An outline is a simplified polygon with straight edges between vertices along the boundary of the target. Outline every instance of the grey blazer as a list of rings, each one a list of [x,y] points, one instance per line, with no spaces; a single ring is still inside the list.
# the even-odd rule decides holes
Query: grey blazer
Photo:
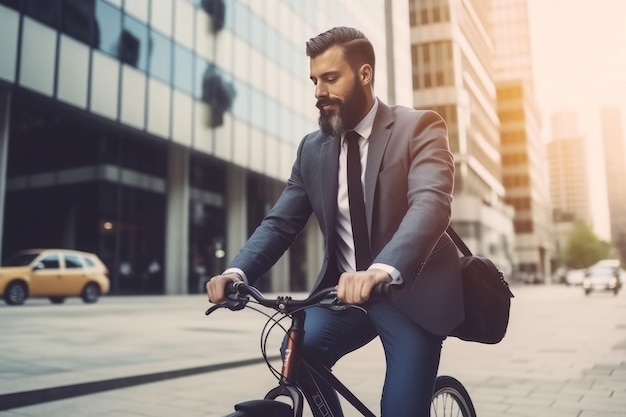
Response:
[[[393,266],[400,271],[405,283],[391,292],[391,302],[426,330],[438,335],[447,335],[463,318],[463,300],[458,257],[454,244],[445,232],[450,220],[454,173],[454,161],[449,149],[446,124],[436,112],[415,110],[399,106],[390,107],[380,102],[370,138],[364,188],[371,249],[375,263],[384,263]],[[317,217],[325,243],[325,258],[313,290],[336,284],[340,273],[336,259],[336,240],[337,184],[340,141],[317,131],[304,137],[299,146],[296,160],[286,187],[274,206],[229,266],[243,269],[251,283],[273,266],[303,229],[312,213]]]

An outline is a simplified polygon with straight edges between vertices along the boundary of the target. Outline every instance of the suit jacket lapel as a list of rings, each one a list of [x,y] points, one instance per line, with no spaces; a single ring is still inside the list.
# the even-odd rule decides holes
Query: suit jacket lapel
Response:
[[[320,184],[319,184],[323,201],[325,232],[330,246],[332,247],[335,237],[338,184],[339,156],[341,140],[335,138],[329,137],[327,141],[323,143],[320,153]]]
[[[379,100],[379,107],[375,119],[369,141],[366,170],[365,175],[365,196],[366,215],[370,238],[371,240],[371,231],[374,202],[377,180],[381,165],[384,153],[390,138],[391,132],[390,126],[393,122],[392,114],[390,108]]]

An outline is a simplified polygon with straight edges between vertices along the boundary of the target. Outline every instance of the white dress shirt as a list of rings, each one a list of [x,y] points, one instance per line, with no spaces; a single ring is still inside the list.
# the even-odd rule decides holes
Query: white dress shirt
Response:
[[[345,271],[355,271],[356,267],[355,250],[350,217],[349,202],[347,179],[347,156],[348,146],[344,132],[341,137],[341,146],[339,158],[338,186],[337,205],[337,222],[336,226],[337,240],[337,259],[340,270]],[[369,141],[378,107],[378,99],[376,99],[372,107],[365,117],[357,124],[353,130],[361,136],[358,141],[360,154],[361,166],[361,183],[363,187],[367,163],[367,158],[369,146]],[[374,263],[367,270],[378,269],[387,272],[392,278],[392,284],[401,284],[403,281],[398,270],[390,265],[379,263]]]

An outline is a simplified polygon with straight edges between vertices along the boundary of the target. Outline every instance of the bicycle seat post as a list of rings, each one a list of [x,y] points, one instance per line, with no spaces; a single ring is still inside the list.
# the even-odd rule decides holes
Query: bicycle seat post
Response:
[[[304,336],[304,327],[305,313],[303,310],[297,311],[292,315],[292,322],[288,332],[285,351],[281,373],[281,384],[286,383],[296,384],[297,382],[299,371],[299,367],[301,360],[301,349]]]

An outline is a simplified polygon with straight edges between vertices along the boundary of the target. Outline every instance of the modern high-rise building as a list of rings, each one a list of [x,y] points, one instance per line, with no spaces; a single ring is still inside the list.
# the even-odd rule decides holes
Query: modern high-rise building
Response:
[[[577,131],[577,119],[575,113],[565,112],[553,114],[552,121],[552,138],[547,145],[551,200],[552,199],[554,228],[557,245],[557,255],[562,255],[572,228],[576,221],[582,221],[591,226],[591,219],[589,199],[588,176],[588,171],[584,138]]]
[[[316,129],[317,113],[304,42],[332,26],[347,25],[363,29],[377,51],[376,86],[378,97],[391,104],[410,98],[411,77],[407,3],[381,0],[362,0],[356,8],[351,0],[0,0],[0,236],[0,256],[29,247],[67,247],[96,252],[110,268],[113,293],[190,293],[201,291],[203,280],[220,271],[257,226],[282,189],[290,173],[298,143],[305,134]],[[274,290],[305,290],[312,284],[322,259],[320,235],[314,220],[261,285]],[[144,280],[146,269],[156,259],[163,272],[153,280]],[[130,265],[129,274],[120,275],[120,265]]]
[[[623,125],[624,121],[621,109],[617,107],[602,108],[601,118],[607,191],[611,238],[612,242],[617,249],[622,260],[626,261],[626,149]]]
[[[496,84],[500,130],[503,181],[506,190],[505,201],[514,208],[515,251],[518,262],[518,271],[524,278],[542,281],[550,279],[555,244],[552,233],[551,207],[545,147],[541,132],[541,120],[534,93],[527,0],[492,0],[490,15],[494,47],[494,78]]]
[[[500,124],[497,112],[496,86],[494,82],[494,48],[489,19],[489,2],[478,0],[457,1],[453,0],[430,1],[424,0],[409,0],[409,13],[411,24],[411,45],[413,64],[414,107],[433,109],[442,115],[448,124],[451,150],[454,154],[456,167],[455,190],[452,214],[452,225],[474,252],[489,256],[507,273],[511,272],[516,262],[514,252],[513,209],[504,203],[505,189],[502,183],[502,168],[500,150]]]

